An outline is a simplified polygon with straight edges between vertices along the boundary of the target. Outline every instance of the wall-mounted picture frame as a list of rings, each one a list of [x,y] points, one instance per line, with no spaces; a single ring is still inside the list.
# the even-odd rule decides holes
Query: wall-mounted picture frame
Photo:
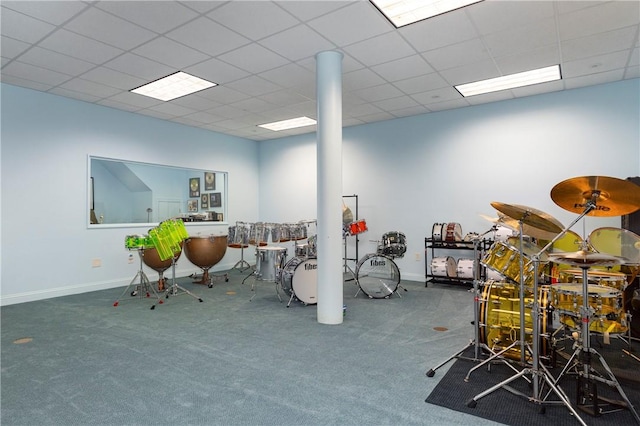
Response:
[[[200,196],[200,178],[190,178],[189,181],[189,191],[190,197],[195,198],[199,198]]]
[[[209,207],[209,194],[205,194],[207,193],[201,195],[201,208],[204,209],[208,209]]]
[[[218,193],[210,193],[210,199],[209,206],[213,208],[214,207],[221,207],[221,193],[217,192]]]
[[[187,200],[187,211],[190,212],[198,212],[198,200],[196,199],[192,200]]]
[[[204,175],[205,191],[211,191],[216,189],[215,173],[211,172],[205,172]]]
[[[223,217],[223,213],[217,213],[217,221],[221,221],[220,222],[224,221]]]

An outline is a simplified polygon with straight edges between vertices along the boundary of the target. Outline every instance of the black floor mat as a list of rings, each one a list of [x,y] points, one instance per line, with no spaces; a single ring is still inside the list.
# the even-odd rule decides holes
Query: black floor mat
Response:
[[[479,368],[469,375],[469,382],[464,381],[470,370],[481,362],[468,359],[474,357],[474,346],[470,346],[453,364],[428,397],[425,402],[509,425],[520,426],[547,424],[573,426],[579,423],[566,405],[562,403],[553,390],[543,404],[528,401],[533,394],[532,386],[522,378],[518,378],[507,385],[526,396],[519,395],[509,391],[503,386],[478,399],[477,396],[517,374],[502,362],[488,364]],[[630,347],[620,339],[612,339],[611,344],[603,346],[596,341],[592,346],[605,360],[626,396],[637,412],[640,408],[640,363],[633,356],[638,356],[637,341]],[[597,406],[606,412],[597,416],[590,415],[577,406],[578,375],[565,373],[558,384],[567,396],[571,405],[587,425],[634,425],[636,421],[631,410],[600,402]],[[623,399],[617,389],[596,381],[597,396],[619,401]],[[574,353],[570,350],[563,356],[556,357],[564,363],[548,369],[552,376],[559,376],[566,358]],[[599,362],[591,361],[591,367],[605,376],[606,372]],[[592,393],[594,388],[588,385],[579,388]],[[546,385],[540,395],[546,395],[550,388]],[[474,408],[467,406],[475,399],[476,403]],[[528,373],[523,376],[531,379],[532,375]],[[520,371],[518,364],[512,364]]]

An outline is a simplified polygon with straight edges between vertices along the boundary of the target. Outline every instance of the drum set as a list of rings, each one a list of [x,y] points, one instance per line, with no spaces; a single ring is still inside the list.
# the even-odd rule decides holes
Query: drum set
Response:
[[[514,375],[479,394],[467,402],[468,407],[475,407],[478,400],[498,389],[503,388],[541,406],[541,411],[548,403],[565,405],[581,424],[585,424],[559,385],[562,378],[569,374],[577,377],[577,408],[595,417],[607,413],[606,407],[629,410],[640,425],[640,418],[604,359],[591,345],[591,334],[602,336],[606,345],[611,336],[625,340],[625,332],[630,342],[630,313],[624,313],[624,288],[634,279],[640,264],[640,237],[626,230],[614,228],[598,228],[584,239],[569,230],[585,216],[609,217],[630,214],[640,209],[640,187],[628,181],[610,177],[586,176],[569,179],[559,183],[551,191],[551,199],[562,208],[579,215],[567,228],[548,214],[526,206],[494,202],[490,204],[500,213],[492,229],[481,235],[479,239],[503,225],[517,232],[517,236],[497,239],[480,259],[480,264],[504,277],[501,281],[490,280],[482,284],[476,275],[474,282],[475,340],[443,363],[427,371],[427,376],[432,377],[436,370],[451,360],[459,357],[472,344],[476,348],[474,361],[480,361],[478,354],[481,347],[490,356],[470,370],[465,380],[477,369],[495,360],[503,362],[515,371]],[[555,363],[556,346],[563,331],[575,350],[558,376],[553,378],[546,365]],[[597,387],[600,382],[619,392],[622,402],[598,397]],[[507,385],[519,378],[525,379],[532,386],[532,395],[520,392]],[[635,268],[634,276],[628,281],[627,276],[613,270],[622,265]],[[521,371],[511,364],[520,361]],[[559,399],[549,399],[553,393]]]

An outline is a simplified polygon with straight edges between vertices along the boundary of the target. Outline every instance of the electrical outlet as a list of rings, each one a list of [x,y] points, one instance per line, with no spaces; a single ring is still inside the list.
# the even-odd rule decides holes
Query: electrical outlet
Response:
[[[134,258],[133,254],[130,253],[128,256],[128,263],[130,264],[134,263]]]
[[[95,259],[92,259],[92,263],[91,264],[93,268],[101,267],[102,266],[101,259],[97,258],[93,258]]]
[[[415,261],[420,261],[421,259],[421,254],[418,252],[416,252],[415,255]]]

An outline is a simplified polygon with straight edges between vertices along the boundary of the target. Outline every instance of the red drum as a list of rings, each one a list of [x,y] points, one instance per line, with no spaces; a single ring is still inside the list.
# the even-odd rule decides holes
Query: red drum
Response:
[[[448,223],[446,226],[446,232],[443,232],[445,235],[444,241],[449,242],[455,242],[462,241],[462,229],[460,223]]]
[[[363,218],[362,220],[355,221],[349,224],[349,232],[351,236],[355,235],[368,231],[367,224],[366,226],[366,222]]]

